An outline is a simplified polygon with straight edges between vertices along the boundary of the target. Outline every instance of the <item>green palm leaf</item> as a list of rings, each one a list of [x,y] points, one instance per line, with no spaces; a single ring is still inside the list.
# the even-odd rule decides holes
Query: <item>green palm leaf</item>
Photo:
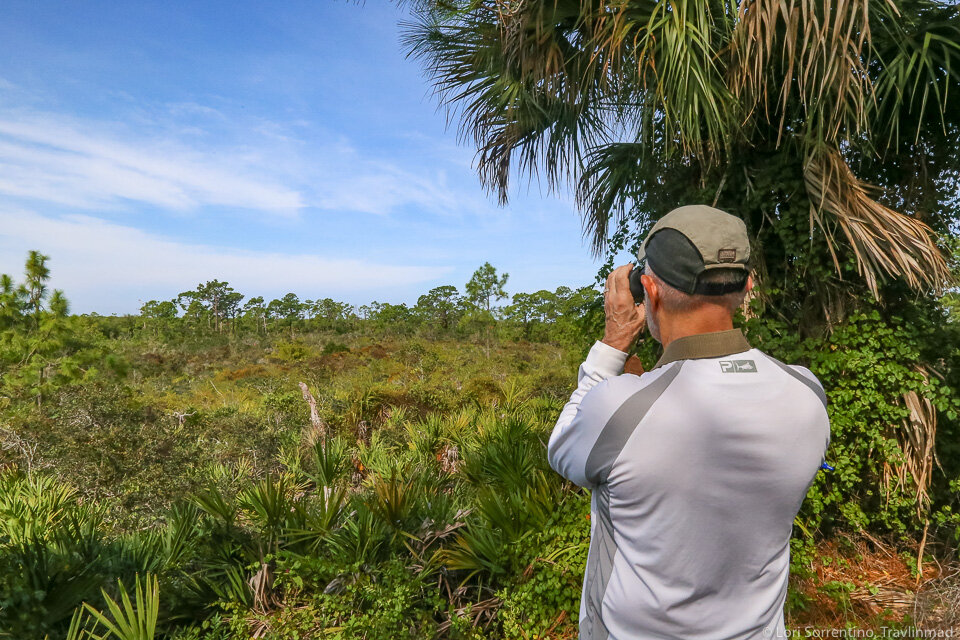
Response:
[[[950,109],[952,92],[954,101],[960,88],[960,6],[946,7],[929,3],[921,3],[926,6],[916,20],[889,22],[884,39],[878,38],[875,55],[881,61],[875,82],[877,98],[875,104],[878,117],[886,129],[888,143],[894,146],[905,136],[910,136],[914,142],[930,119],[945,129],[949,120],[957,123],[957,108]]]
[[[117,580],[120,599],[119,603],[109,596],[106,591],[102,592],[109,614],[101,612],[88,604],[83,605],[90,616],[107,630],[106,634],[99,635],[91,631],[87,632],[90,637],[99,640],[107,640],[112,637],[118,640],[154,640],[159,610],[159,589],[157,577],[147,573],[143,585],[138,574],[136,578],[133,600],[121,581]]]

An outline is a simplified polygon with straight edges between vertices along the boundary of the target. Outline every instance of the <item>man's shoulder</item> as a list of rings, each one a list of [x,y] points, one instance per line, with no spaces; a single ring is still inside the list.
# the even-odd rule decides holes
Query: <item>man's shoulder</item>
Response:
[[[752,348],[749,353],[755,354],[771,362],[784,371],[788,373],[792,371],[801,375],[807,379],[815,382],[822,387],[819,378],[807,367],[803,365],[788,362],[781,360],[766,352],[757,348]]]
[[[622,404],[638,393],[648,388],[665,386],[675,377],[681,366],[682,362],[674,362],[643,373],[639,375],[627,373],[609,377],[599,383],[588,392],[582,402],[587,405],[600,404],[608,406]]]
[[[802,365],[796,364],[788,364],[758,349],[752,349],[758,354],[774,365],[780,371],[792,377],[795,382],[801,383],[815,393],[824,405],[826,406],[827,400],[824,386],[817,376],[808,368]]]

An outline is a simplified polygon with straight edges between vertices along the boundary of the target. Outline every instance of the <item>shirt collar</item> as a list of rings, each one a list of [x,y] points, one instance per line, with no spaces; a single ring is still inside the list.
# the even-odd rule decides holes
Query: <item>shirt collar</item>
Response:
[[[668,344],[654,369],[676,361],[691,359],[714,358],[743,352],[752,348],[740,329],[732,329],[724,331],[696,334],[676,339]]]

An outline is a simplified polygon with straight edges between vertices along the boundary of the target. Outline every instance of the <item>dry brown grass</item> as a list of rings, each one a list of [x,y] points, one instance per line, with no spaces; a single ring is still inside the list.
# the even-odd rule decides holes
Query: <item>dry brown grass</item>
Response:
[[[955,629],[960,622],[960,563],[926,562],[921,574],[917,574],[911,558],[917,553],[914,548],[903,554],[896,547],[865,534],[842,537],[818,543],[813,577],[792,580],[791,588],[800,592],[810,604],[804,611],[794,611],[788,623],[793,628],[840,628],[850,625],[860,629],[878,629],[885,625],[901,623],[924,629]],[[835,597],[823,586],[838,583],[853,585],[846,602]]]
[[[916,598],[912,615],[919,627],[929,629],[960,630],[960,564],[953,564],[945,570],[943,575],[938,579],[926,583],[923,589],[919,591]]]

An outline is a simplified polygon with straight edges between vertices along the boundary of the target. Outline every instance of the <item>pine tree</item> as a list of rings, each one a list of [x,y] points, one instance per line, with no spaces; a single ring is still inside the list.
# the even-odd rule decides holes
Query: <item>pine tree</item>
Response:
[[[476,270],[470,280],[465,286],[470,301],[478,305],[482,305],[487,312],[491,312],[491,304],[493,300],[498,300],[508,297],[504,288],[510,274],[505,273],[498,277],[496,269],[488,262],[486,262]]]

